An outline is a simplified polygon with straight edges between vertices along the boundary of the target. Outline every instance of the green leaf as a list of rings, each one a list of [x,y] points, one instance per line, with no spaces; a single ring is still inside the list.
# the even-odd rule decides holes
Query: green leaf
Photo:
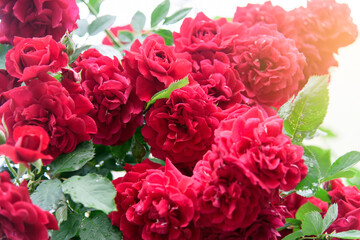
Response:
[[[183,19],[192,9],[190,8],[183,8],[185,9],[181,9],[176,12],[170,16],[165,18],[164,24],[167,25],[175,23]]]
[[[4,44],[0,44],[0,69],[6,69],[5,64],[5,57],[7,53],[12,47],[11,45]]]
[[[121,42],[125,43],[129,43],[133,41],[134,37],[132,33],[128,31],[119,31],[117,36]]]
[[[351,178],[355,176],[356,175],[356,171],[352,169],[347,169],[349,170],[345,170],[337,173],[331,176],[321,179],[322,184],[324,182],[326,182],[334,179],[343,178]]]
[[[305,217],[306,214],[313,211],[321,212],[321,211],[318,207],[313,204],[309,202],[307,202],[301,206],[297,211],[295,216],[296,218],[297,219],[302,221]]]
[[[169,0],[165,0],[156,7],[153,11],[151,15],[151,28],[153,28],[159,24],[167,15],[170,7],[170,4]]]
[[[343,232],[335,233],[330,234],[330,237],[334,237],[344,239],[360,239],[360,231],[358,230],[351,230]]]
[[[305,235],[303,233],[300,229],[300,231],[297,231],[290,234],[283,238],[282,240],[296,240]]]
[[[55,212],[55,216],[58,222],[58,224],[60,224],[68,219],[68,207],[66,202],[66,198],[64,196],[64,198],[60,203],[56,211]]]
[[[105,15],[95,19],[88,27],[88,32],[90,36],[93,36],[107,29],[108,28],[115,22],[116,18],[115,16]]]
[[[342,172],[350,168],[360,161],[360,152],[354,151],[350,151],[352,152],[349,152],[337,159],[331,166],[324,179],[329,178],[340,172]]]
[[[100,6],[103,0],[89,0],[89,5],[93,6],[92,7],[96,12],[97,15],[99,12]]]
[[[310,138],[316,131],[322,122],[326,114],[328,105],[329,104],[328,75],[322,76],[312,76],[304,88],[299,93],[295,99],[286,103],[279,109],[278,113],[284,120],[284,128],[291,138],[294,143],[301,143],[304,138]]]
[[[171,93],[176,89],[182,88],[183,87],[189,84],[189,81],[187,75],[186,77],[180,80],[172,82],[167,89],[165,89],[154,94],[150,100],[146,105],[145,111],[146,110],[150,107],[150,106],[156,102],[156,100],[162,99],[166,98],[167,100],[169,98]]]
[[[165,166],[165,161],[157,158],[149,158],[149,160],[155,163],[160,164],[160,165]]]
[[[154,32],[165,39],[164,40],[165,44],[169,46],[173,45],[173,35],[171,31],[164,29],[159,29]]]
[[[145,25],[146,19],[146,17],[141,11],[137,11],[134,15],[131,20],[131,25],[134,31],[137,32],[141,32],[143,29]]]
[[[115,157],[119,159],[124,159],[126,155],[129,151],[131,147],[133,139],[134,138],[131,138],[123,144],[121,145],[116,146],[112,146],[110,150],[111,150],[111,154]]]
[[[42,209],[46,211],[56,210],[61,200],[65,199],[64,195],[62,191],[61,184],[60,180],[56,179],[52,179],[54,180],[48,180],[44,181],[39,185],[31,196],[31,199],[34,204],[38,206]]]
[[[319,187],[315,195],[315,197],[325,202],[330,203],[331,203],[331,199],[327,191]]]
[[[330,150],[326,149],[326,150],[316,146],[306,146],[307,150],[311,152],[313,156],[316,160],[318,163],[320,171],[320,176],[323,177],[325,176],[331,165],[331,154]]]
[[[73,63],[83,51],[85,51],[91,47],[91,45],[84,45],[86,46],[82,46],[78,48],[76,48],[75,52],[71,55],[69,60],[69,64]]]
[[[107,240],[117,240],[122,239],[122,238],[120,230],[112,225],[110,219],[104,213],[98,212],[92,212],[89,218],[84,219],[81,223],[81,228],[80,226],[79,234],[81,239],[86,239]]]
[[[302,231],[304,234],[305,235],[318,235],[322,233],[323,221],[323,220],[319,212],[315,211],[312,211],[314,212],[307,213],[304,218],[302,225]]]
[[[78,230],[80,226],[82,218],[82,215],[75,213],[69,213],[67,220],[60,225],[59,231],[54,231],[51,237],[51,240],[68,240],[76,236]]]
[[[338,215],[338,208],[337,204],[334,204],[330,206],[325,216],[324,215],[323,224],[322,232],[324,232],[336,219]]]
[[[80,169],[89,161],[93,159],[95,152],[93,145],[91,141],[86,141],[88,142],[83,142],[78,145],[75,150],[69,153],[62,154],[55,159],[55,160],[51,162],[50,166],[52,175],[53,175],[64,172],[70,172],[75,171]]]
[[[304,146],[304,153],[303,158],[308,170],[306,177],[300,182],[296,188],[297,192],[296,193],[304,197],[310,197],[315,195],[318,189],[319,185],[320,174],[319,165],[314,155],[308,148]]]
[[[64,193],[69,194],[74,202],[80,203],[89,208],[93,208],[104,212],[109,213],[116,210],[114,199],[116,194],[115,188],[109,180],[99,175],[91,173],[84,176],[74,176],[64,181],[62,186]]]
[[[31,164],[38,170],[37,173],[39,174],[40,173],[43,166],[42,160],[40,159],[39,159]]]
[[[85,35],[88,31],[88,25],[89,25],[87,20],[85,19],[81,19],[77,20],[77,22],[78,27],[75,31],[74,29],[74,34],[75,34],[81,37]]]

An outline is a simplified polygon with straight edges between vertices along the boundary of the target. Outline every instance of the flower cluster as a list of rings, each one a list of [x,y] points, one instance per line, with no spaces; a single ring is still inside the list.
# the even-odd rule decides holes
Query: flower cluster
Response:
[[[268,2],[264,4],[253,4],[237,9],[232,20],[221,18],[214,20],[202,13],[184,20],[179,31],[172,34],[173,44],[169,45],[159,30],[143,31],[135,24],[110,29],[102,44],[127,45],[122,58],[105,56],[99,49],[91,48],[75,54],[66,43],[71,42],[67,33],[62,42],[59,41],[64,34],[75,29],[79,11],[74,0],[40,0],[36,2],[25,0],[0,0],[0,42],[14,45],[5,56],[6,70],[0,70],[0,114],[2,121],[0,129],[7,140],[0,147],[0,154],[10,158],[14,164],[24,164],[30,176],[36,164],[50,165],[45,173],[40,171],[37,184],[49,176],[69,183],[74,178],[61,176],[68,173],[66,161],[58,163],[85,141],[95,144],[95,154],[67,159],[72,165],[69,171],[81,175],[100,171],[112,164],[118,169],[124,167],[126,174],[112,182],[116,190],[115,205],[108,216],[112,224],[120,229],[124,239],[208,239],[275,240],[288,234],[287,230],[279,233],[277,229],[284,226],[285,218],[293,218],[300,206],[309,201],[326,213],[328,204],[314,198],[306,199],[295,194],[282,198],[281,193],[293,191],[306,176],[308,168],[305,164],[304,149],[284,133],[284,120],[276,115],[279,108],[299,93],[313,74],[328,74],[328,68],[337,64],[333,55],[342,47],[354,42],[358,33],[350,17],[348,7],[333,0],[310,0],[307,7],[287,11]],[[33,205],[25,185],[16,186],[11,183],[8,174],[4,172],[0,174],[0,238],[15,239],[48,239],[47,229],[58,229],[54,216]],[[332,181],[329,193],[332,202],[339,205],[339,215],[326,232],[360,229],[359,192],[355,187],[347,187],[336,181]],[[64,192],[70,194],[59,201],[73,209],[71,204],[78,201],[84,205],[79,212],[92,205],[82,202],[67,191],[65,182]],[[130,45],[115,38],[120,30],[137,37]],[[114,168],[108,168],[103,175],[108,177]]]

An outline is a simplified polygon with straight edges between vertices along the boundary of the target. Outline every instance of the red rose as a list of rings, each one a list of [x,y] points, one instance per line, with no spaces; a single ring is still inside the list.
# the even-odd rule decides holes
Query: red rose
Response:
[[[213,232],[228,232],[240,228],[245,228],[251,225],[257,218],[263,205],[267,202],[267,194],[262,190],[250,182],[248,178],[241,173],[233,163],[226,164],[220,157],[208,153],[204,156],[204,160],[199,161],[196,165],[192,177],[201,185],[197,188],[198,202],[198,207],[200,215],[197,225],[213,229]]]
[[[35,2],[30,0],[0,0],[0,20],[1,18],[0,28],[3,34],[11,44],[15,36],[28,38],[37,37],[43,37],[50,34],[56,41],[60,40],[67,30],[70,32],[76,28],[77,28],[76,21],[79,17],[79,9],[75,0],[40,0]]]
[[[8,144],[14,145],[15,141],[13,137],[13,131],[16,127],[26,125],[35,125],[43,128],[50,135],[50,141],[48,149],[43,154],[50,154],[54,159],[61,153],[65,153],[72,152],[79,142],[90,140],[90,134],[96,133],[96,125],[93,119],[86,114],[94,108],[90,101],[84,97],[76,97],[76,94],[70,94],[58,81],[47,74],[40,74],[38,79],[33,79],[28,85],[15,88],[3,94],[8,100],[5,104],[0,107],[0,112],[4,117],[6,125],[9,131],[9,135]]]
[[[13,134],[13,138],[15,142],[15,146],[7,144],[0,145],[0,154],[6,155],[8,157],[15,163],[21,163],[30,169],[29,163],[35,162],[39,159],[45,159],[50,160],[53,158],[49,155],[45,155],[40,152],[47,150],[49,142],[49,137],[46,131],[42,127],[27,125],[15,127]]]
[[[200,85],[209,96],[220,108],[225,109],[230,107],[238,103],[244,103],[251,104],[249,99],[242,94],[245,89],[244,84],[239,79],[238,72],[231,68],[231,64],[230,60],[226,54],[221,52],[214,53],[210,52],[203,52],[199,54],[192,54],[193,64],[193,71],[190,76],[190,80],[193,80],[200,84]]]
[[[19,240],[48,240],[48,229],[58,230],[58,227],[56,219],[53,215],[32,204],[25,181],[20,186],[16,186],[11,183],[9,175],[6,171],[5,172],[0,173],[0,239]]]
[[[118,145],[123,143],[132,137],[137,127],[141,126],[143,123],[142,111],[144,107],[144,103],[136,96],[134,87],[131,85],[131,81],[124,71],[116,57],[114,60],[102,55],[96,49],[89,49],[79,56],[73,65],[75,71],[80,72],[81,76],[81,84],[84,96],[88,98],[94,105],[94,110],[90,111],[90,115],[96,122],[98,130],[93,137],[94,144],[113,145]]]
[[[227,118],[221,121],[218,128],[215,132],[215,143],[212,148],[212,151],[206,154],[214,154],[222,157],[226,163],[231,163],[237,166],[241,169],[242,173],[246,175],[253,184],[258,185],[267,192],[276,191],[279,189],[286,191],[293,189],[306,175],[307,169],[302,158],[303,152],[303,148],[292,144],[290,138],[282,133],[283,124],[283,120],[276,116],[265,118],[265,113],[257,107],[250,108],[245,106],[240,106],[238,110],[234,110]]]
[[[199,85],[187,86],[173,91],[168,99],[158,99],[145,115],[145,125],[142,129],[142,133],[145,141],[151,146],[151,153],[156,157],[162,159],[169,158],[175,166],[185,171],[191,169],[195,166],[196,162],[200,160],[205,152],[210,149],[214,136],[214,131],[218,126],[220,109],[212,103]]]
[[[238,39],[235,52],[232,58],[235,65],[234,68],[238,71],[241,80],[244,84],[246,88],[246,93],[248,97],[256,99],[258,102],[276,107],[280,106],[301,89],[305,83],[305,79],[303,74],[303,70],[306,63],[305,58],[297,49],[293,40],[286,38],[280,33],[275,30],[273,25],[263,25],[259,24],[250,28],[248,36]]]
[[[110,214],[113,224],[119,225],[125,239],[187,239],[199,239],[199,231],[193,227],[193,219],[196,215],[196,199],[194,190],[192,188],[192,182],[191,178],[184,176],[167,160],[165,170],[157,169],[160,166],[149,161],[136,165],[128,171],[124,178],[114,181],[114,184],[118,193],[115,199],[119,211]]]
[[[144,161],[140,163],[133,166],[128,164],[125,165],[126,175],[122,177],[113,180],[113,184],[116,189],[117,193],[115,199],[117,211],[110,213],[109,216],[113,225],[119,227],[123,234],[124,240],[131,239],[142,239],[139,236],[139,226],[134,223],[130,222],[126,217],[126,213],[129,208],[140,201],[138,197],[139,192],[142,187],[144,180],[153,170],[161,167],[161,165],[155,163],[150,161],[149,159],[145,159]]]
[[[125,55],[122,61],[124,67],[127,72],[135,82],[136,88],[136,93],[142,101],[149,101],[155,93],[168,87],[173,81],[181,79],[188,75],[191,70],[191,63],[182,56],[182,54],[175,54],[173,46],[166,46],[163,38],[157,35],[151,35],[146,38],[142,45],[139,41],[135,41],[132,45],[130,51],[125,51]]]
[[[289,218],[295,218],[296,213],[299,208],[306,203],[309,202],[314,205],[318,207],[323,215],[327,212],[328,208],[328,203],[314,197],[310,197],[310,198],[303,197],[295,193],[289,195],[285,198],[283,203],[286,207],[290,214]]]
[[[53,40],[51,36],[47,36],[43,38],[21,38],[15,37],[14,42],[14,47],[7,52],[6,57],[6,63],[5,63],[8,73],[14,77],[19,78],[20,81],[26,81],[31,79],[37,77],[39,73],[46,72],[57,72],[61,70],[61,68],[66,66],[68,62],[68,58],[66,53],[64,52],[65,46]]]
[[[138,236],[145,240],[158,239],[166,239],[173,240],[177,239],[190,240],[194,240],[199,239],[199,230],[194,228],[193,220],[196,213],[196,196],[192,186],[192,182],[191,178],[184,176],[172,165],[170,161],[166,161],[165,171],[157,170],[153,171],[145,178],[138,195],[139,202],[131,206],[126,213],[126,218],[131,222],[139,226]]]
[[[344,186],[343,184],[335,183],[334,186],[331,183],[332,190],[328,192],[331,198],[331,202],[334,204],[335,202],[338,206],[338,214],[337,218],[330,226],[326,231],[328,234],[334,231],[339,232],[351,230],[360,230],[360,193],[356,186]]]

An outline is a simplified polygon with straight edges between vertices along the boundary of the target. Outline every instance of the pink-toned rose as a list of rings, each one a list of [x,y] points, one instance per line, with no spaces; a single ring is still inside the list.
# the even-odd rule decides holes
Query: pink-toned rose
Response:
[[[306,82],[303,72],[306,63],[304,55],[298,51],[293,40],[286,38],[280,33],[276,29],[275,25],[257,24],[249,29],[248,36],[236,40],[237,43],[235,52],[233,53],[232,60],[235,64],[234,68],[238,71],[241,80],[246,88],[246,94],[249,98],[253,98],[261,103],[276,107],[280,106],[284,103],[300,90]]]
[[[137,40],[132,45],[130,51],[125,51],[125,55],[122,61],[124,67],[126,71],[135,82],[136,88],[136,93],[142,101],[149,101],[155,93],[168,87],[172,82],[183,78],[189,74],[191,70],[191,63],[181,54],[174,53],[174,46],[166,46],[163,38],[155,34],[147,37],[142,44]]]
[[[6,171],[5,172],[0,173],[0,239],[19,240],[48,240],[48,230],[51,229],[58,230],[58,225],[55,217],[49,213],[32,204],[27,187],[25,182],[19,186],[16,186],[11,183],[9,175]]]
[[[221,121],[219,126],[215,133],[215,144],[207,155],[214,154],[223,158],[226,163],[231,163],[237,166],[241,169],[242,173],[246,175],[253,184],[258,185],[263,189],[269,192],[276,191],[280,189],[287,191],[293,189],[306,175],[307,169],[302,158],[303,152],[303,148],[292,144],[290,138],[282,133],[283,124],[283,120],[276,116],[266,117],[264,111],[256,107],[251,108],[244,106],[240,106],[238,110],[234,110],[227,118]]]
[[[28,125],[24,125],[15,128],[13,132],[13,138],[15,142],[15,146],[7,144],[0,145],[0,154],[5,155],[11,159],[15,163],[20,163],[24,164],[28,168],[30,168],[29,163],[34,162],[39,159],[45,159],[50,160],[53,158],[49,155],[45,155],[40,152],[47,150],[49,142],[49,137],[46,131],[42,127]]]
[[[61,153],[67,153],[74,150],[78,143],[90,140],[90,134],[96,133],[96,125],[93,119],[87,115],[89,111],[93,109],[93,106],[89,100],[84,97],[76,97],[63,87],[60,82],[45,73],[39,75],[39,79],[32,79],[28,85],[15,88],[5,93],[4,96],[8,101],[0,107],[0,112],[4,117],[5,123],[9,131],[9,135],[8,144],[15,145],[15,140],[13,137],[13,132],[16,127],[26,125],[33,125],[41,127],[47,132],[50,137],[50,141],[48,149],[42,153],[48,154],[55,158]]]
[[[81,86],[83,89],[83,94],[93,103],[94,109],[90,112],[90,116],[96,121],[98,132],[92,136],[95,144],[112,145],[117,145],[122,144],[132,137],[137,127],[141,126],[143,123],[142,111],[144,107],[144,103],[136,96],[134,87],[131,83],[129,76],[125,73],[117,58],[112,59],[106,56],[101,55],[96,49],[89,49],[79,56],[79,58],[73,63],[74,70],[81,74]]]
[[[358,30],[356,25],[354,24],[350,15],[350,10],[347,4],[342,4],[338,3],[334,0],[309,0],[306,8],[301,7],[288,12],[294,18],[292,25],[296,26],[296,36],[293,37],[300,52],[304,53],[308,64],[304,71],[306,77],[313,75],[327,74],[329,67],[337,66],[337,62],[333,55],[338,52],[339,48],[346,46],[354,42],[358,35]]]
[[[274,6],[269,0],[263,4],[249,4],[244,7],[237,7],[236,11],[233,18],[233,22],[237,22],[242,23],[249,27],[256,25],[257,23],[274,24],[276,25],[277,30],[289,38],[293,38],[296,33],[297,27],[293,24],[293,16],[286,11],[280,6]]]
[[[195,166],[196,162],[200,160],[205,152],[210,149],[214,136],[214,130],[218,127],[220,116],[220,108],[216,107],[199,85],[187,86],[173,91],[168,99],[158,99],[145,115],[145,125],[142,129],[142,133],[145,141],[151,146],[151,153],[156,157],[162,159],[169,158],[173,164],[184,171],[190,170]]]
[[[6,37],[8,42],[12,43],[15,36],[27,38],[38,37],[44,37],[47,35],[51,35],[56,41],[60,40],[67,30],[70,32],[77,27],[76,21],[79,19],[79,9],[75,0],[41,0],[37,1],[27,0],[0,0],[0,28],[4,37]]]
[[[27,81],[38,76],[39,73],[48,72],[57,72],[61,70],[61,68],[66,66],[68,62],[68,55],[63,51],[66,47],[63,44],[56,42],[50,35],[43,38],[21,38],[15,37],[14,42],[14,47],[7,52],[5,64],[8,72],[14,77],[19,78],[20,81]]]

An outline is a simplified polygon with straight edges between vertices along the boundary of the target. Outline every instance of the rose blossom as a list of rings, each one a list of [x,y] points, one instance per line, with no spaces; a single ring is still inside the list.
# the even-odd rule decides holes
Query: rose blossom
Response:
[[[193,227],[193,219],[196,214],[196,199],[194,190],[191,187],[192,183],[192,179],[182,175],[172,164],[168,160],[164,170],[158,169],[152,169],[152,164],[147,163],[141,170],[130,171],[125,175],[130,181],[123,181],[116,187],[117,191],[121,190],[121,196],[123,192],[128,192],[130,198],[126,198],[126,203],[121,203],[126,209],[126,213],[121,217],[120,224],[120,229],[123,231],[124,239],[143,239],[147,240],[154,239],[199,239],[199,231]],[[126,176],[131,173],[132,175]]]
[[[294,39],[299,50],[305,55],[308,65],[305,69],[305,76],[327,74],[329,67],[337,66],[337,62],[334,57],[334,53],[337,53],[339,48],[346,46],[354,42],[358,35],[357,26],[354,24],[350,15],[350,10],[347,4],[341,4],[334,1],[336,0],[311,0],[313,1],[308,1],[307,8],[302,7],[292,10],[289,14],[293,16],[294,21],[293,25],[295,25],[297,30]]]
[[[126,213],[130,207],[140,201],[138,197],[139,192],[142,187],[144,180],[153,170],[161,167],[161,165],[150,161],[149,159],[145,159],[144,161],[140,163],[133,166],[127,163],[124,168],[126,172],[125,176],[113,180],[113,184],[117,192],[115,199],[117,210],[109,214],[109,218],[110,218],[113,225],[119,227],[123,234],[124,240],[131,239],[142,239],[138,237],[139,233],[139,226],[134,223],[130,222],[126,217]]]
[[[11,183],[9,175],[7,172],[0,173],[0,239],[19,240],[48,240],[48,229],[58,230],[58,225],[55,217],[49,213],[32,204],[27,187],[25,182],[19,186],[16,186]]]
[[[38,76],[39,73],[46,72],[56,72],[61,70],[61,68],[66,66],[68,62],[68,58],[67,54],[63,51],[66,47],[64,45],[53,40],[51,36],[47,36],[43,38],[21,38],[15,37],[14,42],[14,47],[7,52],[5,65],[10,75],[17,78],[21,81],[26,81]]]
[[[189,74],[191,70],[191,63],[181,54],[174,53],[174,46],[166,46],[163,38],[155,34],[147,37],[142,44],[137,39],[132,45],[130,51],[125,51],[125,55],[122,61],[124,67],[126,71],[135,82],[136,88],[136,93],[142,101],[149,101],[152,96],[157,92],[166,88],[173,82],[183,78]]]
[[[81,85],[83,89],[83,93],[93,104],[95,109],[90,112],[90,116],[96,121],[98,131],[93,137],[94,144],[114,145],[118,145],[123,143],[132,137],[137,127],[141,126],[143,122],[142,111],[144,107],[144,103],[136,96],[135,89],[132,85],[129,76],[126,75],[117,58],[112,59],[106,56],[101,55],[96,49],[89,49],[79,56],[77,60],[73,63],[74,70],[81,74]]]
[[[193,71],[190,75],[190,80],[194,80],[199,84],[219,108],[225,109],[230,107],[237,103],[244,103],[251,104],[251,100],[242,95],[245,88],[244,84],[240,81],[238,73],[231,67],[231,63],[229,57],[225,53],[219,52],[214,53],[210,51],[192,55],[193,63]]]
[[[258,187],[252,184],[247,177],[240,172],[234,164],[230,163],[226,163],[220,157],[208,153],[204,156],[204,160],[199,161],[195,167],[192,178],[200,184],[196,189],[198,200],[198,206],[200,217],[196,224],[202,227],[207,227],[213,229],[213,232],[228,232],[240,228],[245,228],[251,225],[257,218],[261,210],[262,205],[266,203],[267,194]]]
[[[38,79],[32,79],[28,85],[15,88],[5,93],[4,96],[8,101],[0,107],[0,112],[4,117],[5,123],[9,131],[9,135],[8,144],[14,145],[15,141],[13,137],[13,132],[16,127],[24,125],[33,125],[41,127],[49,134],[50,138],[49,148],[43,154],[50,154],[54,159],[61,153],[65,153],[72,152],[79,142],[90,140],[90,134],[96,133],[96,125],[93,119],[86,114],[94,108],[91,102],[84,97],[76,96],[78,94],[70,94],[58,81],[47,74],[40,74]],[[45,162],[47,165],[49,162]]]
[[[77,28],[76,21],[79,17],[79,9],[75,0],[41,0],[37,1],[27,0],[0,0],[0,17],[1,21],[0,26],[2,33],[7,39],[8,42],[13,43],[13,38],[16,36],[27,38],[36,37],[44,37],[47,35],[51,35],[56,41],[60,40],[67,30],[70,32],[76,28]]]
[[[45,159],[50,160],[53,158],[49,155],[45,155],[40,152],[47,150],[49,142],[49,137],[46,131],[42,127],[27,125],[15,127],[13,134],[13,138],[15,142],[15,146],[7,144],[0,145],[0,154],[6,155],[8,157],[15,163],[20,163],[24,164],[28,168],[30,168],[29,163],[34,162],[39,159]]]
[[[331,202],[332,204],[336,203],[338,206],[338,214],[337,218],[330,226],[326,231],[328,234],[334,231],[341,232],[351,230],[360,230],[360,193],[356,186],[344,186],[340,181],[334,182],[336,181],[330,181],[335,184],[331,184],[331,191],[328,192],[331,198]]]
[[[246,33],[246,29],[245,25],[236,23],[230,23],[224,18],[216,20],[211,19],[207,17],[204,13],[200,12],[194,19],[190,18],[186,18],[183,22],[180,29],[180,33],[174,32],[173,34],[175,49],[178,52],[187,52],[191,54],[200,52],[205,51],[211,51],[216,52],[221,51],[227,53],[229,53],[233,48],[234,43],[233,40],[242,35]]]
[[[233,21],[243,23],[250,28],[258,23],[275,24],[278,31],[284,34],[286,37],[291,38],[296,32],[296,26],[292,24],[293,16],[286,11],[280,6],[273,6],[271,2],[269,0],[263,4],[248,4],[244,7],[237,7],[236,11],[233,18]]]
[[[214,130],[218,127],[220,116],[220,109],[213,104],[198,84],[193,86],[186,86],[180,89],[174,90],[170,95],[169,99],[158,99],[145,115],[145,121],[146,123],[142,129],[142,133],[145,141],[151,146],[151,153],[156,157],[162,159],[169,158],[175,166],[185,171],[192,169],[198,160],[200,160],[205,152],[210,149],[214,136]]]
[[[249,179],[254,184],[258,185],[263,189],[269,192],[280,189],[288,191],[294,188],[306,175],[307,169],[302,158],[303,152],[303,148],[292,144],[290,138],[282,133],[283,124],[283,120],[276,116],[267,117],[265,112],[256,107],[239,106],[237,110],[233,110],[228,117],[221,121],[215,133],[215,138],[211,152],[206,153],[222,157],[226,163],[230,162],[238,167]]]
[[[259,24],[250,28],[248,36],[237,40],[236,50],[233,54],[232,58],[235,65],[234,68],[238,71],[241,80],[244,84],[246,89],[246,93],[249,98],[254,98],[260,103],[278,107],[284,103],[292,96],[298,92],[305,83],[305,78],[303,74],[303,70],[306,63],[305,58],[297,49],[293,40],[286,38],[280,33],[274,29],[274,25],[269,25]]]

